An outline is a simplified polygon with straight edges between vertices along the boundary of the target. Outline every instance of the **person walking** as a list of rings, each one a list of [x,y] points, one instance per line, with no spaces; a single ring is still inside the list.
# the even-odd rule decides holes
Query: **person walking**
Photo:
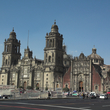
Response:
[[[50,99],[51,94],[48,90],[48,99]]]
[[[85,99],[85,94],[83,92],[83,99]]]

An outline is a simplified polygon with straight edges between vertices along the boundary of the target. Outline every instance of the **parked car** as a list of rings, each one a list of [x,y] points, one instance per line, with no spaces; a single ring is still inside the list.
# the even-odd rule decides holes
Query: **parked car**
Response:
[[[78,96],[78,93],[73,93],[72,96]]]
[[[108,92],[106,93],[110,95],[110,91]]]
[[[89,94],[88,97],[89,98],[94,99],[92,98],[96,98],[97,97],[93,94]]]
[[[5,99],[9,99],[13,96],[11,95],[3,95],[2,98]]]
[[[99,98],[102,99],[108,99],[108,95],[106,94],[101,94]]]

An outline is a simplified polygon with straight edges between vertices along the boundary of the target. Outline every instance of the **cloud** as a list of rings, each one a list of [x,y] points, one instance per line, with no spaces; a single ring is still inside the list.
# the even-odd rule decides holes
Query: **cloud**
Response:
[[[74,51],[70,51],[70,53],[73,53],[71,54],[76,53],[79,51],[76,50]]]

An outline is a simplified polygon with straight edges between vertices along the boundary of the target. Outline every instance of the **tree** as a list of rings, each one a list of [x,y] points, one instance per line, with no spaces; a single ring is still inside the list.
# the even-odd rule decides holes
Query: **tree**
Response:
[[[36,87],[36,90],[39,90],[39,87]]]
[[[24,88],[21,86],[19,86],[19,88]]]
[[[70,89],[66,87],[62,89],[64,90],[62,91],[68,92],[69,90]]]
[[[45,89],[47,92],[48,88],[48,87],[46,87]]]

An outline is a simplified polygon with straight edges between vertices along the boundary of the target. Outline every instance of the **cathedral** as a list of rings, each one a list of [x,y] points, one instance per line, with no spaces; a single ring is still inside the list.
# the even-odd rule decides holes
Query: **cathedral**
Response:
[[[70,55],[67,54],[65,45],[63,45],[63,35],[59,33],[59,29],[55,21],[51,28],[51,32],[47,33],[45,37],[46,41],[46,45],[44,48],[44,60],[36,59],[38,58],[33,57],[33,53],[30,49],[28,45],[26,49],[24,49],[24,55],[22,59],[21,60],[20,45],[21,45],[20,40],[16,39],[16,34],[13,29],[8,39],[5,39],[4,46],[4,50],[2,54],[2,66],[0,72],[0,85],[15,85],[16,88],[22,87],[22,88],[26,89],[28,88],[42,90],[40,91],[46,90],[55,91],[59,89],[59,90],[63,90],[63,88],[69,88],[70,92],[76,90],[80,92],[83,91],[87,92],[92,91],[100,92],[109,91],[110,89],[110,66],[104,64],[104,59],[99,56],[96,52],[96,48],[92,48],[92,52],[89,56],[85,56],[82,52],[78,57],[74,57],[74,58]]]

